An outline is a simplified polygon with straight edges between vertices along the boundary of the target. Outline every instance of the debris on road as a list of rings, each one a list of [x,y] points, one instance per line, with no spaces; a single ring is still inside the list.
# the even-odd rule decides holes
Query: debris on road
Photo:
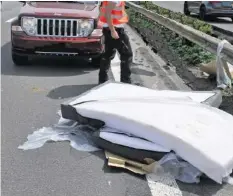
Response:
[[[217,68],[217,83],[218,87],[224,89],[228,87],[232,88],[232,83],[233,79],[230,72],[228,65],[226,61],[222,59],[222,50],[224,46],[224,44],[231,44],[228,41],[224,40],[220,42],[217,49],[217,58],[216,62]]]
[[[109,152],[105,151],[105,155],[108,161],[108,166],[123,168],[133,172],[137,174],[143,175],[153,173],[157,174],[156,173],[158,169],[163,170],[165,171],[163,172],[169,173],[178,180],[182,182],[189,183],[198,183],[200,182],[200,178],[202,174],[199,170],[187,162],[177,157],[174,153],[170,153],[166,155],[160,160],[158,162],[152,159],[150,159],[146,158],[144,164],[139,162],[133,161],[117,155],[113,154]]]
[[[68,121],[61,118],[59,123],[53,127],[44,127],[36,131],[29,135],[28,134],[27,140],[24,144],[19,146],[18,148],[24,150],[36,149],[41,147],[47,142],[52,141],[56,142],[65,141],[70,141],[70,146],[77,150],[82,151],[91,152],[100,150],[100,149],[96,147],[91,138],[92,138],[92,129],[86,126],[78,125],[76,122],[72,121]]]
[[[123,168],[133,172],[137,174],[144,175],[150,173],[152,173],[155,167],[156,162],[154,160],[150,159],[146,159],[147,164],[143,164],[135,161],[130,160],[125,158],[111,153],[107,151],[105,151],[105,155],[107,160],[108,160],[108,166],[119,167],[119,168]]]
[[[78,123],[74,132],[74,126],[66,131],[62,131],[64,126],[58,125],[58,134],[48,139],[55,141],[70,140],[70,136],[74,133],[76,146],[86,147],[86,145],[93,145],[95,150],[101,148],[108,152],[106,155],[110,166],[114,166],[121,167],[135,171],[135,167],[137,168],[136,173],[156,172],[156,167],[162,167],[164,171],[170,173],[177,179],[183,182],[190,183],[198,183],[202,174],[204,174],[218,183],[222,184],[225,178],[229,176],[232,172],[233,166],[233,156],[232,152],[233,146],[233,116],[216,108],[221,104],[221,98],[217,92],[199,92],[157,91],[133,85],[111,82],[107,82],[61,105],[61,110],[62,120],[67,119],[66,124]],[[88,132],[88,135],[83,135],[83,131]],[[90,127],[86,130],[83,130],[84,127]],[[58,140],[61,136],[66,138]],[[34,138],[31,142],[38,140]],[[47,136],[43,141],[48,140]],[[30,140],[31,136],[27,138]]]
[[[177,154],[171,153],[170,153],[166,155],[159,161],[159,165],[161,165],[164,171],[171,174],[174,178],[182,182],[187,183],[199,183],[200,181],[200,177],[202,176],[202,172],[192,165],[176,155]]]
[[[217,77],[217,87],[223,89],[229,87],[231,88],[233,81],[233,65],[229,63],[222,59],[222,54],[221,54],[224,44],[230,44],[228,41],[224,40],[223,41],[219,43],[217,51],[217,57],[216,61],[211,61],[210,63],[201,65],[200,70],[210,75],[216,75]]]
[[[200,66],[200,70],[205,73],[209,75],[217,76],[215,75],[217,74],[216,71],[217,67],[216,64],[216,60],[215,60],[213,61],[212,61],[206,64],[201,64]],[[233,65],[229,63],[226,64],[228,64],[228,68],[232,78],[233,78]]]

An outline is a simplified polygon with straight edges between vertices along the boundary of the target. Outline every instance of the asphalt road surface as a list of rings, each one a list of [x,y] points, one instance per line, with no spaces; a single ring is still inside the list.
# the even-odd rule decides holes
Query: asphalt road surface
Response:
[[[11,59],[10,23],[8,21],[19,13],[20,8],[20,4],[15,2],[4,2],[2,7],[1,26],[1,89],[2,101],[1,112],[2,118],[1,147],[2,169],[1,173],[2,177],[2,196],[71,196],[75,195],[82,196],[158,196],[166,195],[163,191],[158,194],[161,189],[169,191],[169,196],[175,195],[179,196],[184,195],[204,196],[221,195],[225,196],[232,195],[233,189],[230,185],[221,186],[209,180],[203,182],[199,185],[188,185],[177,182],[177,187],[175,192],[169,185],[165,186],[163,181],[148,185],[146,178],[138,176],[123,170],[112,169],[106,166],[103,152],[93,153],[82,152],[71,149],[68,143],[49,143],[41,148],[35,150],[23,151],[17,149],[17,147],[26,141],[26,137],[34,131],[42,127],[48,127],[57,122],[58,118],[56,114],[59,108],[61,103],[97,85],[98,70],[88,67],[85,63],[76,61],[76,63],[68,61],[45,60],[37,62],[37,64],[20,67],[15,67]],[[140,71],[140,67],[134,72],[139,74],[139,80],[143,80],[143,84],[151,87],[157,76],[145,69]],[[141,44],[144,54],[149,55],[138,37],[131,32],[131,41],[138,41],[133,47]],[[165,79],[157,78],[158,82],[156,88],[166,88],[158,84],[166,80]],[[157,61],[156,59],[149,60],[155,65]],[[117,75],[115,70],[112,75]],[[160,70],[156,69],[161,75]]]
[[[135,196],[150,195],[150,191],[146,181],[131,174],[115,172],[111,172],[104,168],[104,161],[103,153],[92,154],[70,150],[69,143],[62,143],[46,144],[44,147],[37,150],[25,151],[18,150],[17,147],[26,141],[27,135],[44,126],[50,126],[57,122],[58,118],[56,114],[62,102],[87,90],[97,85],[97,70],[90,68],[82,62],[72,65],[68,62],[50,61],[42,63],[38,65],[21,67],[14,67],[11,57],[10,26],[6,21],[16,16],[19,12],[20,5],[15,2],[3,2],[1,24],[2,24],[1,39],[1,53],[2,83],[1,87],[2,99],[2,169],[2,196],[46,196],[50,195],[57,196],[107,196],[111,195],[118,196],[122,196],[126,194]]]
[[[164,7],[164,8],[169,9],[176,12],[180,12],[183,13],[183,9],[184,1],[154,1],[155,4],[159,6]],[[209,22],[209,23],[213,25],[217,26],[223,29],[228,30],[233,32],[233,23],[232,23],[230,18],[219,18],[217,19],[215,20],[217,21]]]

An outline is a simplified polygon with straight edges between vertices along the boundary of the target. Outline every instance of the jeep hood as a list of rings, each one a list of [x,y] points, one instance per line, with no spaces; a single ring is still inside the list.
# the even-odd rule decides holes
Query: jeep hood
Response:
[[[26,4],[21,8],[20,15],[40,16],[51,17],[69,17],[92,18],[96,18],[98,17],[99,11],[98,5],[89,3],[82,4],[73,2],[68,3],[64,2],[30,2]]]

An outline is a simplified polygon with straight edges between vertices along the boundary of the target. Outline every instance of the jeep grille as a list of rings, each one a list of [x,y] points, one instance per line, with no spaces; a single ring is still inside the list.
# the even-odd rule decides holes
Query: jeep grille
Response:
[[[81,29],[79,25],[80,23],[78,19],[60,19],[42,18],[37,18],[37,36],[44,36],[63,37],[85,37],[89,35],[90,29]]]

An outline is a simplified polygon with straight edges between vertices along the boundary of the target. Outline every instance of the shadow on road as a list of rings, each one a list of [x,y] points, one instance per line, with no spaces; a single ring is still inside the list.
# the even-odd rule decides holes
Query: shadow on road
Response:
[[[131,69],[132,73],[141,75],[150,76],[155,76],[156,74],[154,72],[143,69],[137,68],[135,68],[135,67]]]
[[[41,77],[51,77],[72,76],[86,74],[90,73],[89,72],[95,70],[86,62],[80,61],[80,60],[64,58],[54,59],[48,58],[38,59],[34,58],[32,62],[31,60],[29,65],[21,66],[18,67],[14,65],[14,64],[11,57],[11,42],[9,42],[1,47],[1,74],[4,75],[28,76]]]
[[[91,85],[72,85],[62,86],[54,89],[49,92],[47,96],[48,97],[52,99],[59,99],[72,98],[77,96],[89,90],[97,85],[93,84],[89,84]]]
[[[224,18],[211,18],[208,20],[212,23],[223,24],[232,24],[231,20],[227,20]]]
[[[209,17],[204,21],[206,22],[210,22],[212,24],[216,23],[217,24],[232,24],[232,22],[230,18],[229,17],[229,21],[228,18],[220,18],[216,17],[218,18],[213,17]],[[200,19],[198,15],[192,14],[191,17],[198,19]]]

